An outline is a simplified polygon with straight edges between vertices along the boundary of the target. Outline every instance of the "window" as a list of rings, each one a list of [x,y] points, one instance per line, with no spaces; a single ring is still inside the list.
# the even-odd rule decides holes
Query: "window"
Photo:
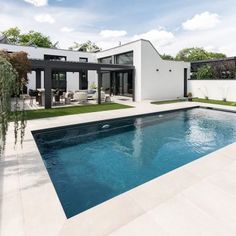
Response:
[[[44,60],[59,61],[66,61],[66,56],[62,56],[52,55],[44,55]]]
[[[88,58],[80,57],[79,58],[79,62],[88,62]]]
[[[66,82],[67,84],[66,80],[67,82],[66,77],[66,72],[53,72],[52,75],[52,88],[56,90],[58,90],[62,92],[65,92],[66,90]]]
[[[99,64],[100,63],[107,64],[112,64],[112,57],[110,56],[108,57],[98,59]]]
[[[131,65],[133,64],[133,51],[131,52],[129,52],[121,54],[115,56],[115,60],[116,64],[120,64]]]

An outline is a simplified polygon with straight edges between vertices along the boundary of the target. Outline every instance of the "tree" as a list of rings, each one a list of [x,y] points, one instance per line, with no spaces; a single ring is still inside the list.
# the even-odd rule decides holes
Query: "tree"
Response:
[[[233,61],[223,60],[219,62],[218,61],[210,63],[213,70],[213,75],[215,79],[235,79],[236,77],[236,69],[234,59]]]
[[[25,85],[28,81],[27,73],[31,72],[31,64],[28,59],[28,54],[25,52],[21,51],[19,52],[9,53],[6,51],[2,50],[1,52],[0,50],[0,57],[4,58],[9,62],[10,62],[13,67],[17,73],[18,77],[17,75],[18,82],[20,86]]]
[[[213,77],[213,70],[211,66],[209,65],[204,65],[200,67],[199,67],[196,73],[197,80],[198,79],[212,79]]]
[[[217,59],[226,58],[226,55],[222,53],[208,52],[209,56],[209,59]]]
[[[68,48],[71,50],[74,50],[86,52],[94,52],[101,51],[101,48],[100,48],[94,43],[89,40],[86,42],[81,44],[76,42],[74,42],[74,45]]]
[[[172,56],[167,54],[163,54],[162,56],[161,54],[161,58],[164,60],[174,60],[174,57]]]
[[[43,47],[50,48],[54,47],[53,43],[52,42],[48,36],[44,36],[42,33],[38,32],[32,30],[27,33],[23,34],[21,34],[21,32],[19,28],[15,27],[16,28],[11,28],[7,30],[2,32],[6,37],[9,43],[23,45],[34,45],[39,47]]]
[[[53,44],[48,36],[44,36],[42,33],[33,31],[32,30],[25,34],[20,35],[20,44],[23,45],[28,45],[30,44],[35,45],[39,47],[52,48],[53,46]]]
[[[15,44],[19,43],[20,35],[20,29],[18,27],[14,27],[2,32],[2,33],[7,39],[9,43]]]
[[[209,52],[202,48],[197,48],[192,47],[194,48],[186,48],[179,51],[176,56],[176,60],[187,61],[192,61],[205,60],[210,59],[225,58],[226,56],[225,54],[219,53]]]
[[[19,96],[23,89],[23,85],[27,83],[27,74],[30,70],[30,62],[28,61],[27,54],[23,52],[9,54],[5,51],[0,51],[0,156],[2,156],[4,151],[8,126],[9,122],[14,121],[15,140],[15,144],[17,141],[20,134],[22,144],[26,123],[25,118],[24,103],[23,99],[22,109],[19,108]],[[14,103],[12,104],[11,96],[13,95],[15,96]],[[12,105],[14,106],[12,110]]]

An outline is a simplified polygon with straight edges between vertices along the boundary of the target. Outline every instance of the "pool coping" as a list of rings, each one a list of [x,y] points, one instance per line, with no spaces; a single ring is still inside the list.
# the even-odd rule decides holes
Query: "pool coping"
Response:
[[[110,112],[99,112],[96,117],[91,117],[95,114],[83,114],[83,118],[79,119],[82,115],[72,115],[70,121],[64,117],[45,119],[49,123],[45,124],[41,121],[37,120],[29,122],[25,137],[23,149],[12,150],[9,144],[13,144],[13,129],[11,126],[8,138],[5,159],[0,163],[3,170],[2,178],[3,184],[3,190],[1,195],[3,210],[8,208],[10,203],[17,207],[13,220],[18,222],[15,228],[10,227],[12,220],[5,213],[1,219],[2,231],[2,235],[12,235],[8,232],[19,235],[79,235],[108,235],[151,211],[159,205],[169,200],[194,184],[211,175],[217,170],[225,168],[224,162],[215,169],[208,171],[206,175],[202,176],[194,172],[193,167],[200,163],[204,166],[205,162],[214,162],[219,159],[219,153],[227,165],[236,160],[230,151],[236,149],[236,143],[230,145],[216,151],[204,157],[176,169],[113,198],[71,218],[67,219],[39,152],[31,132],[41,127],[41,130],[44,129],[58,128],[63,120],[63,126],[68,125],[95,123],[99,121],[127,118],[148,114],[155,114],[199,107],[206,107],[229,112],[236,112],[236,109],[209,104],[193,103],[186,102],[179,104],[152,105],[146,110],[141,111],[134,108],[125,109],[131,112],[113,111],[111,115]],[[159,186],[163,187],[163,183],[167,183],[174,192],[163,191],[157,200],[152,190]],[[7,160],[13,161],[17,170],[12,170],[12,168],[4,165]],[[14,187],[10,186],[14,180]],[[54,119],[59,121],[51,123]],[[178,189],[173,189],[173,183],[175,183],[174,187]],[[180,185],[179,189],[176,185]]]

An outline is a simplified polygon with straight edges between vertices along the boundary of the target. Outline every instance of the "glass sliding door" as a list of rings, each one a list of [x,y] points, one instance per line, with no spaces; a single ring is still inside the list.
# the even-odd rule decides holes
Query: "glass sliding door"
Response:
[[[111,80],[112,82],[111,84],[114,89],[113,88],[114,94],[115,95],[127,96],[131,97],[133,93],[133,87],[132,72],[115,72],[115,77]]]
[[[79,74],[79,89],[82,90],[87,90],[88,88],[88,80],[87,71],[81,71]]]
[[[123,95],[126,96],[132,96],[133,92],[133,85],[132,72],[127,72],[123,73],[123,88],[124,90]]]
[[[67,84],[66,79],[66,72],[52,72],[52,89],[59,90],[61,93],[66,91]]]
[[[102,74],[102,90],[107,94],[111,94],[111,73],[109,72],[105,72],[103,73]]]

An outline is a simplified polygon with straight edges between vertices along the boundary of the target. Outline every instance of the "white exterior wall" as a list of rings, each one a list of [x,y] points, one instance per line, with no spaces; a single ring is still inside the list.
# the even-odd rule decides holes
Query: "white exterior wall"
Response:
[[[184,93],[184,68],[188,68],[188,79],[190,75],[190,63],[186,62],[161,60],[162,59],[156,50],[150,42],[146,40],[139,40],[112,49],[97,53],[97,59],[101,58],[119,54],[131,51],[133,51],[133,64],[135,67],[135,100],[138,101],[149,99],[150,100],[156,100],[175,99],[178,97],[183,97]],[[157,73],[156,69],[160,69]],[[171,69],[171,72],[168,71]]]
[[[8,51],[15,52],[23,51],[28,53],[28,57],[34,59],[44,59],[44,55],[49,55],[66,56],[66,60],[69,61],[75,61],[79,62],[79,58],[81,57],[88,58],[88,62],[97,62],[96,55],[95,53],[91,53],[75,51],[57,49],[43,48],[24,46],[20,46],[5,44],[0,44],[0,50],[4,49]],[[69,90],[74,91],[79,89],[79,73],[75,73],[67,72],[67,90]],[[35,72],[30,73],[32,74],[28,74],[29,81],[28,85],[28,89],[36,89],[35,74]],[[97,75],[96,71],[89,71],[88,73],[89,87],[92,82],[98,83],[97,82]],[[43,88],[44,82],[43,84],[44,79],[44,75],[43,71],[41,75],[42,77],[41,84]]]
[[[189,80],[188,83],[188,92],[191,92],[193,95],[193,97],[205,98],[207,96],[209,99],[222,100],[225,98],[229,101],[236,101],[236,80]]]
[[[133,64],[135,67],[135,100],[137,101],[141,101],[141,40],[139,40],[134,42],[125,44],[118,47],[107,50],[100,52],[97,53],[97,59],[102,58],[119,54],[131,51],[133,51]]]
[[[142,40],[142,48],[141,55],[142,61],[141,78],[142,76],[141,85],[142,90],[141,95],[142,100],[148,99],[153,100],[162,100],[175,99],[178,97],[184,97],[184,68],[188,68],[188,78],[190,74],[190,63],[178,61],[173,61],[163,60],[155,49],[149,41]],[[160,71],[155,71],[158,69]]]

